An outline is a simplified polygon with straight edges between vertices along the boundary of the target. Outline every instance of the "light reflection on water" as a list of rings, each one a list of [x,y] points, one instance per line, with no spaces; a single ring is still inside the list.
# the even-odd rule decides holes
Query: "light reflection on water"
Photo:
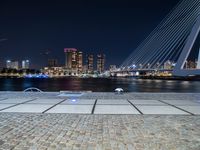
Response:
[[[29,87],[36,87],[44,91],[59,91],[63,90],[78,91],[82,91],[86,90],[90,91],[107,92],[113,92],[115,88],[121,87],[122,88],[126,91],[131,92],[200,92],[200,81],[186,81],[164,80],[156,80],[146,79],[124,78],[60,78],[52,79],[54,78],[44,79],[30,79],[12,78],[8,79],[4,78],[0,78],[0,90],[3,91],[21,91]]]

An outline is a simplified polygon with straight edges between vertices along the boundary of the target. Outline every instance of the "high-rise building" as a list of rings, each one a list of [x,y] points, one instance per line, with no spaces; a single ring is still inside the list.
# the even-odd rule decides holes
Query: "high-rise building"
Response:
[[[78,51],[72,51],[72,56],[71,65],[71,69],[76,70],[77,68],[78,60],[77,62]]]
[[[48,59],[48,67],[57,67],[58,65],[58,60],[56,59]]]
[[[65,48],[64,51],[66,56],[65,65],[65,66],[68,70],[70,73],[70,69],[73,73],[75,71],[77,73],[81,73],[83,70],[83,56],[82,52],[77,50],[78,49],[72,48]]]
[[[97,70],[100,74],[101,73],[104,71],[105,63],[105,55],[103,54],[98,54],[97,57]]]
[[[77,54],[77,63],[78,73],[81,73],[83,70],[83,55],[81,51],[80,50]]]
[[[93,67],[94,59],[92,54],[90,54],[86,56],[87,60],[86,61],[87,67],[87,71],[88,73],[92,73],[93,71]]]
[[[6,62],[6,68],[11,69],[19,69],[19,65],[18,61],[14,61],[8,60]]]
[[[66,57],[65,60],[65,67],[69,69],[71,69],[75,67],[76,66],[75,62],[76,64],[76,55],[77,49],[73,48],[64,48],[65,56]]]
[[[22,69],[29,69],[29,67],[30,63],[29,60],[22,60]]]
[[[12,66],[11,67],[11,63],[12,65],[11,60],[7,60],[6,63],[6,68],[10,69]]]

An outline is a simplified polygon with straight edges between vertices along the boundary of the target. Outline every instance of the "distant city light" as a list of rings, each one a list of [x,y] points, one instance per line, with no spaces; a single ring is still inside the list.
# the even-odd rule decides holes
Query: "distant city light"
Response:
[[[29,75],[25,75],[24,78],[41,78],[41,79],[45,78],[49,78],[49,76],[45,74],[27,74]]]
[[[136,72],[136,76],[139,76],[141,74],[138,72]]]

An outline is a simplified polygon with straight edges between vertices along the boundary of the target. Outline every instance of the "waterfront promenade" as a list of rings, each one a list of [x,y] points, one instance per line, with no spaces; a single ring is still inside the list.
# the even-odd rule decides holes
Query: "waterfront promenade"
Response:
[[[78,93],[62,92],[64,93],[54,92],[34,93],[12,92],[0,92],[0,149],[4,150],[7,149],[27,150],[60,149],[90,150],[97,149],[102,150],[121,150],[125,149],[133,150],[152,149],[159,150],[161,149],[200,150],[200,94],[196,93],[185,93],[181,94],[175,93],[125,93],[120,95],[112,93],[98,93],[94,92]]]

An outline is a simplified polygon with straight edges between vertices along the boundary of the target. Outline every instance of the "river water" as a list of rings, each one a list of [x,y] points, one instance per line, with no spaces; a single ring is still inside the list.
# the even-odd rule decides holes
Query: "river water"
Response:
[[[63,90],[76,91],[82,91],[105,92],[111,92],[115,90],[113,89],[120,87],[124,89],[125,91],[130,92],[200,92],[200,81],[186,81],[164,80],[156,80],[146,79],[124,78],[57,78],[39,79],[35,79],[13,78],[0,78],[0,91],[22,91],[27,88],[32,87],[36,87],[44,91],[59,91]]]

